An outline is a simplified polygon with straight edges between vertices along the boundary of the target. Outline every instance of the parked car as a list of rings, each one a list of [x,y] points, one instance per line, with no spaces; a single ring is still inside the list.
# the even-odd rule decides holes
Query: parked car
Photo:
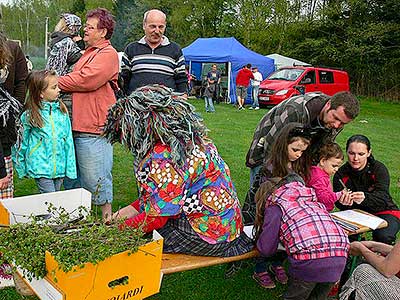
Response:
[[[282,68],[273,73],[263,81],[260,83],[259,98],[259,103],[262,105],[275,105],[295,95],[311,92],[322,92],[328,95],[332,95],[340,91],[349,91],[349,77],[346,71],[324,68],[305,66],[295,66]]]

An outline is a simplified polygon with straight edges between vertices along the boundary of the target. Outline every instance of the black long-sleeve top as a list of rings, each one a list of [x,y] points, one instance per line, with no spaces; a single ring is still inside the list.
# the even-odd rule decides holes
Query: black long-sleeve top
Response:
[[[347,188],[353,192],[361,191],[364,192],[365,198],[361,204],[354,203],[350,206],[345,206],[336,201],[336,205],[340,210],[353,209],[360,209],[373,214],[383,211],[390,210],[400,210],[394,202],[389,192],[390,178],[388,170],[384,164],[374,159],[371,155],[368,159],[366,167],[361,171],[353,170],[348,162],[342,166],[334,176],[333,181],[333,188],[335,192],[343,190],[343,187],[338,179],[340,179],[344,182]]]

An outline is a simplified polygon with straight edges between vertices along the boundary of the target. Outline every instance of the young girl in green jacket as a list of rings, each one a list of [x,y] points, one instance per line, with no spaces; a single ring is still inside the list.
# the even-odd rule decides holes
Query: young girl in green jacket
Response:
[[[58,87],[58,78],[55,71],[42,71],[33,71],[28,78],[28,95],[25,106],[25,110],[21,117],[21,121],[23,130],[21,143],[18,147],[16,154],[16,169],[20,178],[25,177],[34,178],[41,193],[59,191],[64,177],[76,178],[76,172],[75,153],[70,122],[67,110],[63,102],[58,99],[60,91]]]

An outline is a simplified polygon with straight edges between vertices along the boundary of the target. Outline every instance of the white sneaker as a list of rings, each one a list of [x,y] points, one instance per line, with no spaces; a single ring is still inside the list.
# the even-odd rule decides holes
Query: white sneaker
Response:
[[[255,110],[259,110],[261,108],[257,107],[256,106]]]

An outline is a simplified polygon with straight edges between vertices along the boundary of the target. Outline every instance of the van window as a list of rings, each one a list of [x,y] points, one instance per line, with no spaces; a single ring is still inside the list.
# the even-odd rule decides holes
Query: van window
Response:
[[[316,82],[316,75],[314,70],[312,71],[310,71],[306,73],[300,83],[301,84],[315,84]]]
[[[280,69],[272,74],[267,78],[270,80],[282,80],[295,81],[304,71],[305,70],[297,69]]]
[[[334,83],[334,81],[333,72],[327,71],[319,71],[318,70],[319,74],[320,83],[329,84]]]

